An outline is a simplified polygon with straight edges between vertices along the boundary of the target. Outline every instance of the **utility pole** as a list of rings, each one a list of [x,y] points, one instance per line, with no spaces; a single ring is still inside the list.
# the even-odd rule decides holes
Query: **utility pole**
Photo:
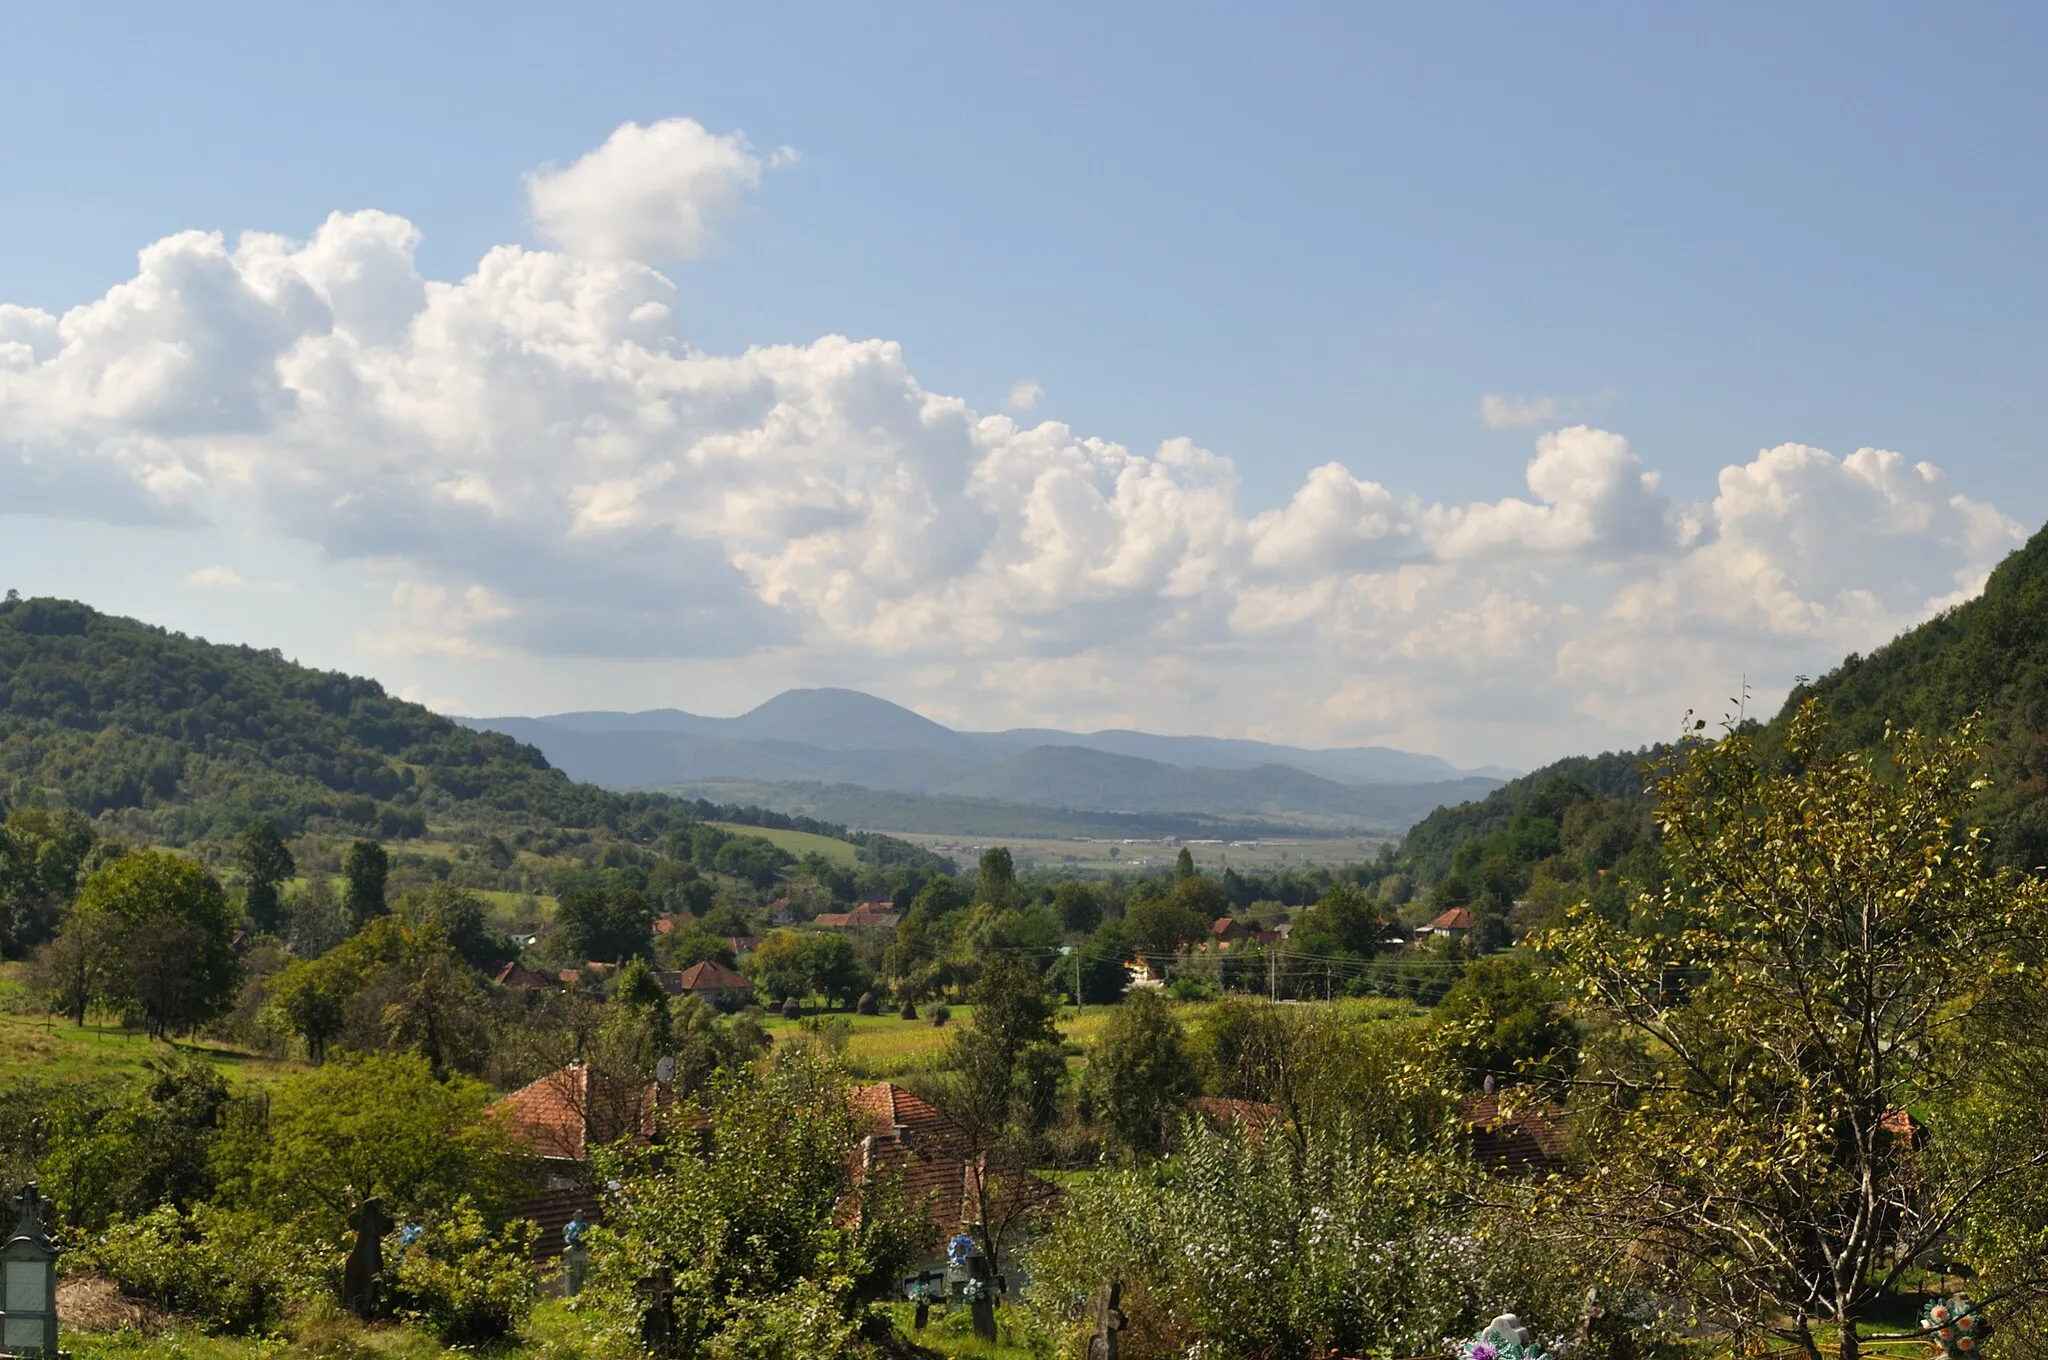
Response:
[[[1278,940],[1268,953],[1269,973],[1269,998],[1272,1002],[1277,1003],[1277,974]]]

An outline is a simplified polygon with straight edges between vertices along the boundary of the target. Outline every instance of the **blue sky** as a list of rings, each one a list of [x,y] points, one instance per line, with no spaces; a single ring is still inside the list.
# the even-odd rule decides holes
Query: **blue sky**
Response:
[[[1232,461],[1240,520],[1288,505],[1314,469],[1332,462],[1425,508],[1521,498],[1538,435],[1580,424],[1618,433],[1656,479],[1673,526],[1662,549],[1542,550],[1446,589],[1431,626],[1484,630],[1501,620],[1445,624],[1461,597],[1511,595],[1552,621],[1617,615],[1613,573],[1646,583],[1696,545],[1734,540],[1710,511],[1686,539],[1686,508],[1711,503],[1722,471],[1788,442],[1846,456],[1867,445],[1940,466],[1948,488],[2029,531],[2048,516],[2048,458],[2041,455],[2043,16],[2037,8],[1521,6],[807,6],[496,6],[14,8],[1,13],[0,302],[60,315],[137,276],[137,249],[185,229],[309,238],[331,212],[375,208],[415,224],[419,275],[460,281],[494,245],[544,246],[522,176],[576,163],[624,124],[683,118],[798,159],[761,172],[695,259],[647,259],[675,284],[673,338],[706,355],[843,336],[894,341],[919,387],[994,414],[1021,381],[1043,388],[1019,423],[1051,421],[1143,454],[1183,437]],[[1321,741],[1384,740],[1496,761],[1665,735],[1699,669],[1762,672],[1768,688],[1926,613],[2004,540],[1927,529],[1951,548],[1879,609],[1845,603],[1853,583],[1796,579],[1794,593],[1834,611],[1830,627],[1705,620],[1712,639],[1610,728],[1562,655],[1608,644],[1522,622],[1522,631],[1558,685],[1549,707],[1505,715],[1483,666],[1420,660],[1419,619],[1280,646],[1149,616],[1146,655],[1119,660],[1101,639],[986,630],[989,664],[962,663],[959,643],[798,626],[709,662],[691,644],[615,658],[529,630],[479,651],[377,652],[395,556],[415,585],[496,591],[494,612],[527,608],[474,560],[434,565],[417,550],[369,557],[267,509],[234,511],[213,500],[198,531],[79,525],[105,516],[0,509],[0,572],[188,627],[275,633],[432,700],[474,709],[674,702],[728,711],[799,680],[861,683],[955,721],[1140,721],[1165,685],[1173,726]],[[119,572],[127,550],[276,580],[255,604]],[[1251,710],[1286,683],[1258,669],[1271,652],[1319,669],[1294,726]],[[1335,699],[1389,661],[1389,691],[1463,686],[1464,709]],[[1322,596],[1280,610],[1328,612],[1388,564],[1348,559],[1319,567]],[[754,599],[815,613],[819,602],[744,565]],[[1488,428],[1486,394],[1541,401],[1527,424]],[[1784,537],[1810,558],[1823,537],[1795,526]],[[763,556],[720,529],[731,563]],[[1871,564],[1918,556],[1866,543]],[[65,562],[81,534],[107,549]]]

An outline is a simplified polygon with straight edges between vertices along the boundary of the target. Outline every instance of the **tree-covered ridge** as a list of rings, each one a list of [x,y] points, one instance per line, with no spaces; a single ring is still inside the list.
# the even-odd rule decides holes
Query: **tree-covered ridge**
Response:
[[[323,814],[353,821],[415,821],[400,811],[485,797],[498,806],[522,806],[570,825],[585,823],[606,799],[552,771],[537,751],[500,736],[470,731],[417,705],[390,697],[375,681],[295,665],[275,651],[216,645],[59,599],[0,602],[0,775],[15,794],[51,793],[88,814],[194,800],[234,801],[293,822]]]
[[[1794,689],[1771,728],[1780,736],[1806,699],[1820,698],[1833,718],[1835,741],[1844,748],[1871,749],[1881,746],[1887,724],[1926,731],[1951,731],[1972,713],[1981,715],[1983,741],[1994,781],[1982,809],[2003,861],[2031,866],[2048,863],[2048,529],[2043,529],[1994,570],[1981,594],[1891,641],[1868,656],[1853,655],[1823,677]]]

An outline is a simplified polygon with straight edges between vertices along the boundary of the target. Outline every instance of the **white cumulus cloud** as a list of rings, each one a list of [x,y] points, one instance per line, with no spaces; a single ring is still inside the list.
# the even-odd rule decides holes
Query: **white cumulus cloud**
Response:
[[[673,120],[624,128],[578,163],[531,179],[537,220],[562,251],[498,246],[460,280],[422,279],[414,226],[384,212],[335,213],[302,241],[186,233],[144,247],[134,277],[60,315],[0,304],[0,511],[190,525],[303,542],[380,580],[363,651],[537,666],[580,657],[773,667],[794,657],[816,678],[910,677],[940,709],[971,720],[1249,732],[1316,742],[1384,741],[1502,762],[1667,736],[1686,707],[1718,703],[1746,672],[1761,691],[1873,644],[1978,587],[2019,529],[1926,464],[1883,450],[1735,449],[1710,502],[1674,502],[1652,464],[1619,433],[1577,424],[1536,438],[1522,493],[1429,504],[1371,471],[1402,466],[1400,449],[1317,466],[1282,506],[1247,505],[1232,459],[1185,438],[1142,449],[1030,415],[1037,386],[1022,383],[999,414],[924,387],[891,340],[834,337],[711,355],[676,338],[676,287],[646,260],[692,254],[763,170],[743,139]],[[194,574],[193,585],[230,585],[219,567]]]
[[[717,221],[739,209],[746,191],[759,184],[765,166],[742,133],[715,134],[689,118],[671,118],[646,126],[630,122],[621,126],[600,146],[564,169],[546,168],[528,176],[526,184],[534,222],[545,239],[578,256],[656,261],[696,257],[705,249]],[[796,162],[796,152],[784,146],[771,155],[769,166],[779,168]]]

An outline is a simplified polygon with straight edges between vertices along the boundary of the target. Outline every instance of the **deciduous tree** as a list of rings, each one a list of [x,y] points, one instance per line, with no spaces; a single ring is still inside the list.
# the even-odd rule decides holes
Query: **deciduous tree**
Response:
[[[1955,741],[1892,733],[1889,768],[1860,755],[1828,755],[1825,714],[1809,702],[1790,723],[1782,768],[1768,766],[1744,734],[1692,742],[1655,782],[1670,882],[1638,898],[1625,925],[1583,907],[1541,940],[1588,1018],[1621,1037],[1590,1062],[1577,1118],[1597,1169],[1559,1202],[1588,1250],[1642,1242],[1662,1267],[1663,1285],[1742,1332],[1776,1333],[1821,1360],[1820,1322],[1833,1325],[1840,1360],[1859,1356],[1858,1327],[1989,1195],[2048,1164],[2048,1145],[2035,1136],[1973,1162],[1960,1157],[1959,1096],[1973,1085],[1972,1020],[2012,989],[2039,985],[2016,966],[2048,928],[2048,883],[1989,869],[1986,842],[1967,820],[1979,785],[1969,728]]]

